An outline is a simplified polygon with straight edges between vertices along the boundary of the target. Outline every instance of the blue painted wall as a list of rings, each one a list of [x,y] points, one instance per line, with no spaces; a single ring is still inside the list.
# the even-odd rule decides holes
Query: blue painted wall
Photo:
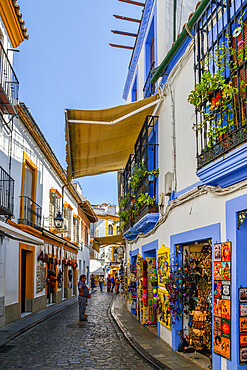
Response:
[[[231,361],[227,361],[227,370],[238,369],[247,369],[247,365],[239,365],[239,323],[238,290],[240,286],[247,287],[247,221],[245,220],[238,231],[237,228],[237,212],[247,209],[247,195],[243,195],[226,202],[226,239],[232,242],[231,271],[231,330],[232,334],[231,349]]]
[[[132,102],[137,101],[138,97],[137,82],[137,72],[136,75],[133,85],[132,90]]]

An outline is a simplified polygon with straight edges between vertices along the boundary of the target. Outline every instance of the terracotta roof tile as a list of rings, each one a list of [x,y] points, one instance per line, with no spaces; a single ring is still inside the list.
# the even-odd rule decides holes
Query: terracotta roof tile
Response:
[[[25,39],[29,39],[29,35],[27,33],[27,28],[25,26],[25,22],[22,18],[22,13],[20,11],[20,7],[17,3],[17,0],[12,0],[13,5],[17,16],[18,20],[19,21],[22,32]]]

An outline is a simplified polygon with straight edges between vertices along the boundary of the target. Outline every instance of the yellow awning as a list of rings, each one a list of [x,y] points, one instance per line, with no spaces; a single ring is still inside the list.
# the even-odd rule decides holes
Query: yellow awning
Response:
[[[108,245],[125,245],[125,239],[122,233],[118,235],[111,236],[105,237],[95,237],[93,241],[93,249],[99,252],[101,246],[101,248],[102,248]]]
[[[127,162],[129,155],[133,153],[134,145],[136,141],[147,115],[151,115],[155,106],[160,100],[157,95],[132,103],[111,108],[99,110],[79,110],[69,109],[65,110],[65,127],[67,146],[66,144],[68,171],[68,179],[99,174],[123,169]]]

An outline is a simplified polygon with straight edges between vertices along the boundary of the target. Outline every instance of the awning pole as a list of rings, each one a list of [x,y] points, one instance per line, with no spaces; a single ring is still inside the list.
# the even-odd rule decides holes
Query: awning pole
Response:
[[[100,124],[113,125],[138,113],[154,105],[158,104],[158,103],[162,100],[158,99],[153,102],[146,105],[119,118],[113,121],[96,121],[78,120],[68,120],[69,123],[77,123],[94,124]]]

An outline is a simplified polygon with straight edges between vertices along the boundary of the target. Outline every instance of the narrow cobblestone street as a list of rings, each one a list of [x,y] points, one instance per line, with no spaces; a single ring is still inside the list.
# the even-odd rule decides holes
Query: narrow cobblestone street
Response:
[[[109,312],[109,308],[113,298],[113,294],[101,293],[97,290],[90,301],[87,310],[88,318],[88,322],[79,322],[78,317],[78,304],[71,305],[71,307],[38,325],[12,341],[0,351],[0,369],[7,369],[24,368],[22,369],[40,368],[44,369],[47,368],[58,369],[62,368],[101,369],[151,369],[152,367],[130,346],[113,320]]]

